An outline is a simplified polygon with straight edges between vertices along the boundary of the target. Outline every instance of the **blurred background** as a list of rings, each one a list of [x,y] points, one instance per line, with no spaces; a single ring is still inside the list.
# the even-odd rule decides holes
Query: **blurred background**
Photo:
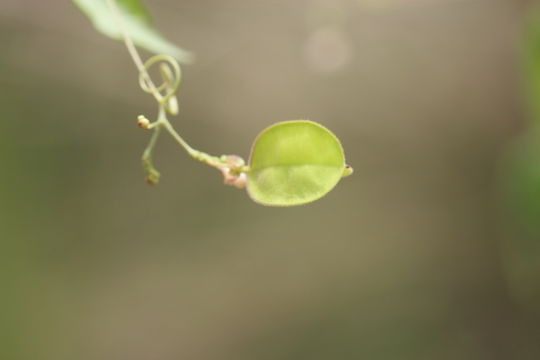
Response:
[[[540,52],[540,37],[525,42],[526,22],[533,23],[535,2],[514,0],[317,0],[229,1],[158,0],[146,2],[158,28],[172,41],[196,53],[197,63],[184,67],[179,116],[171,121],[192,146],[213,154],[238,154],[247,158],[252,140],[264,127],[281,120],[308,119],[323,123],[340,137],[355,175],[343,180],[328,196],[310,205],[291,208],[268,208],[253,203],[244,192],[223,185],[219,172],[191,160],[167,135],[159,139],[155,161],[163,180],[155,187],[146,185],[139,160],[150,134],[135,127],[139,113],[152,118],[157,110],[152,99],[138,88],[136,71],[122,44],[101,36],[70,1],[1,0],[0,13],[0,358],[42,360],[246,360],[305,359],[524,360],[540,358],[540,164],[540,135],[536,136],[534,82],[535,51]]]

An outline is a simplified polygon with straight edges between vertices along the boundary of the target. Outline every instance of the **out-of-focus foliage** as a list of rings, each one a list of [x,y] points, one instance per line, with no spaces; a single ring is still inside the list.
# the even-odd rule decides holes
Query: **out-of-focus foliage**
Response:
[[[528,123],[525,132],[511,142],[502,162],[505,204],[507,208],[504,213],[508,216],[511,229],[510,234],[501,244],[501,253],[509,288],[514,299],[524,307],[540,315],[540,233],[540,8],[539,3],[529,9],[523,29],[521,68],[521,79],[524,86],[527,107],[526,111]]]
[[[528,108],[527,112],[529,121],[525,134],[513,141],[506,156],[504,165],[507,166],[505,174],[509,192],[507,200],[515,211],[516,219],[530,231],[540,235],[540,6],[531,6],[523,32],[522,67],[522,81],[525,86]]]
[[[540,135],[532,130],[531,133],[518,139],[511,144],[508,154],[504,157],[505,173],[505,177],[508,193],[507,199],[514,210],[515,219],[529,231],[536,233],[540,236]]]
[[[126,29],[135,44],[151,52],[158,54],[166,54],[174,57],[179,61],[185,63],[189,63],[193,61],[193,55],[189,52],[181,48],[164,38],[153,26],[148,13],[141,0],[117,0],[118,8]],[[121,33],[109,7],[106,0],[72,0],[88,17],[92,22],[96,29],[107,36],[116,39],[122,39]]]
[[[537,127],[540,126],[540,6],[531,6],[524,29],[523,44],[523,80],[526,85],[528,101],[531,115],[535,119],[533,126]]]

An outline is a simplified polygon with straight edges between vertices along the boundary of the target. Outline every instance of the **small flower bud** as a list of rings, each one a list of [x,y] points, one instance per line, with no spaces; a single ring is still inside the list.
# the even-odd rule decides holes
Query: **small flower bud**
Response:
[[[137,124],[140,128],[147,129],[148,129],[150,125],[150,121],[143,115],[139,115],[138,118]]]
[[[244,173],[240,173],[236,178],[233,184],[235,187],[240,189],[244,188],[247,184],[247,175]]]
[[[346,177],[351,175],[351,173],[352,175],[354,171],[353,168],[349,165],[345,165],[343,172],[342,177]]]
[[[240,189],[245,187],[247,182],[247,177],[245,173],[235,174],[232,173],[230,168],[226,167],[225,167],[220,168],[220,169],[224,178],[224,184],[233,186]]]

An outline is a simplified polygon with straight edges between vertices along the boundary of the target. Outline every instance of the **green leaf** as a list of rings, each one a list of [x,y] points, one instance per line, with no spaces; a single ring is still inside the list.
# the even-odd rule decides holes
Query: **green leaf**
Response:
[[[259,134],[252,147],[249,163],[248,182],[247,186],[249,195],[255,201],[264,205],[277,206],[289,206],[303,204],[317,200],[329,192],[339,181],[344,173],[345,159],[342,147],[336,136],[324,127],[314,122],[303,120],[281,122],[273,125]]]
[[[128,33],[134,44],[151,52],[157,54],[163,54],[172,56],[182,63],[189,63],[193,61],[193,55],[189,52],[178,47],[164,38],[161,34],[154,29],[151,23],[150,18],[141,0],[116,0],[121,17]],[[93,24],[96,29],[105,35],[114,39],[121,39],[121,33],[113,14],[108,5],[107,0],[72,0],[73,3],[78,6],[81,11],[86,14]]]

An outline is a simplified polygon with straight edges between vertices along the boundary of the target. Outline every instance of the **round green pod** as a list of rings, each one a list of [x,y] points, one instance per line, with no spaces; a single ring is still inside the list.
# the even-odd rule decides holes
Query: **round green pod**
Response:
[[[277,123],[267,128],[260,133],[253,144],[250,155],[247,188],[249,196],[255,201],[261,204],[271,206],[289,206],[305,204],[317,200],[329,192],[339,181],[343,175],[345,164],[344,152],[340,142],[333,133],[321,125],[307,120],[296,120]]]

